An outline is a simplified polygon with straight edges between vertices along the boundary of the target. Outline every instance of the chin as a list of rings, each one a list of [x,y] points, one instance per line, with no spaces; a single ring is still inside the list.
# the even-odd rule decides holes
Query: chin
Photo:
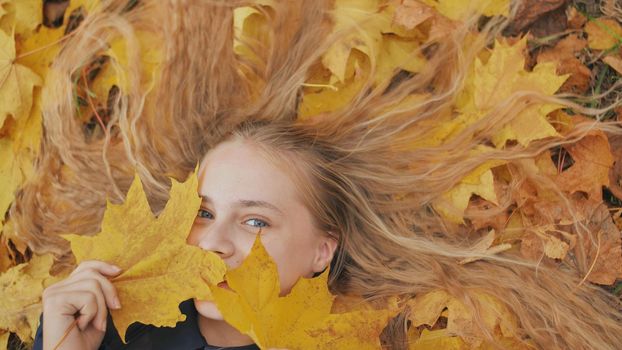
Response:
[[[224,320],[224,318],[213,301],[201,300],[194,299],[195,308],[200,315],[206,318],[216,320]]]

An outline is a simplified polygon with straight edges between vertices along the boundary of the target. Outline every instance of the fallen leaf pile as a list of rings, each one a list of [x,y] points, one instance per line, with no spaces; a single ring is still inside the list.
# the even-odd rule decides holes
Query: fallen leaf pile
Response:
[[[98,235],[86,236],[81,232],[65,232],[77,263],[95,258],[119,265],[124,272],[113,280],[124,308],[111,312],[122,339],[133,321],[168,327],[183,319],[177,305],[185,299],[213,297],[227,321],[252,338],[261,348],[380,349],[379,336],[390,318],[408,309],[410,349],[437,349],[492,348],[484,337],[460,337],[456,334],[478,334],[470,303],[479,304],[485,327],[498,343],[517,350],[530,347],[516,338],[517,320],[500,301],[478,290],[460,298],[440,289],[377,309],[364,304],[340,313],[327,287],[327,272],[314,279],[300,279],[288,295],[280,295],[277,269],[258,239],[243,264],[225,275],[231,290],[213,286],[223,278],[226,268],[217,256],[186,244],[186,239],[199,205],[196,174],[183,183],[172,180],[169,203],[156,218],[137,175],[122,205],[108,203]],[[579,2],[525,0],[514,10],[516,17],[484,50],[475,53],[452,107],[422,125],[407,147],[414,150],[458,144],[465,136],[474,141],[481,130],[494,130],[489,139],[470,151],[469,156],[487,155],[516,145],[525,147],[572,133],[576,126],[588,126],[596,120],[572,112],[542,97],[563,93],[592,97],[588,100],[572,97],[586,107],[597,109],[612,105],[607,96],[619,94],[617,82],[622,74],[622,14],[609,0],[597,10]],[[605,286],[619,295],[622,291],[622,138],[591,130],[576,141],[563,144],[518,161],[491,159],[480,164],[431,202],[433,209],[448,222],[480,235],[473,254],[484,256],[512,250],[533,261],[574,267],[589,282]],[[38,325],[43,288],[64,276],[50,276],[53,256],[33,254],[23,233],[16,231],[9,212],[20,190],[32,179],[45,128],[42,122],[43,88],[58,78],[54,62],[87,17],[101,8],[100,0],[0,0],[0,253],[0,349],[31,343]],[[510,0],[335,0],[331,18],[332,32],[341,34],[311,67],[301,92],[297,111],[299,120],[311,120],[345,108],[370,89],[389,89],[396,76],[421,74],[430,63],[428,42],[441,38],[473,18],[487,19],[512,13]],[[102,37],[103,49],[73,71],[76,115],[84,127],[85,139],[106,137],[116,98],[149,90],[160,82],[162,56],[155,33],[136,29],[137,46],[131,46],[121,35]],[[249,62],[261,62],[264,54],[256,47],[270,47],[271,36],[266,33],[273,0],[257,0],[234,10],[231,26],[235,39],[231,44],[236,55]],[[499,119],[498,125],[481,125],[491,116],[503,116],[507,109],[519,111],[509,122]],[[622,108],[606,110],[599,119],[622,122]],[[411,93],[401,103],[423,102],[428,95]],[[590,266],[578,266],[572,256],[585,254]],[[132,64],[141,64],[140,75],[127,74]],[[476,35],[466,36],[465,53]],[[156,108],[158,104],[148,100],[144,108]],[[480,258],[474,257],[459,262],[466,265]],[[45,98],[59,98],[53,90]],[[243,72],[254,82],[253,72]],[[250,84],[259,90],[263,83]],[[128,9],[137,1],[128,0]]]

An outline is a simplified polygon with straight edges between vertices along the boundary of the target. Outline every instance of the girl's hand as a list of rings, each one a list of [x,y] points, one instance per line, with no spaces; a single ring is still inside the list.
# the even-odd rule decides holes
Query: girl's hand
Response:
[[[105,333],[108,308],[117,309],[121,307],[116,291],[112,284],[107,277],[117,276],[121,271],[118,267],[99,261],[92,260],[82,262],[66,279],[50,286],[43,291],[43,350],[53,350],[61,340],[68,329],[72,328],[58,348],[67,350],[76,349],[98,349],[103,339]],[[78,322],[76,326],[72,327],[74,322]]]

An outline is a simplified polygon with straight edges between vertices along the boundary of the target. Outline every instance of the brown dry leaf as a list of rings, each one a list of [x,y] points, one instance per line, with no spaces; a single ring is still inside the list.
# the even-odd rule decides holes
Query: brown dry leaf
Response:
[[[603,131],[593,131],[577,142],[569,145],[565,147],[572,157],[575,163],[556,177],[555,181],[561,189],[571,194],[578,191],[585,192],[590,199],[601,201],[602,196],[602,187],[609,185],[609,172],[612,167],[614,159],[613,158],[607,136]]]
[[[370,307],[359,307],[344,313],[331,313],[335,297],[329,293],[327,282],[328,270],[315,279],[300,278],[287,295],[281,297],[277,267],[261,243],[259,233],[249,254],[239,267],[227,272],[226,279],[231,290],[211,286],[213,295],[219,309],[227,322],[243,333],[249,335],[260,348],[287,348],[291,350],[316,349],[380,349],[379,335],[389,320],[397,311],[396,306],[381,310],[376,310]]]
[[[575,246],[576,236],[566,233],[556,229],[554,224],[545,226],[534,226],[528,228],[528,233],[521,238],[521,254],[525,257],[533,261],[539,261],[544,255],[552,259],[564,259],[571,248]],[[562,236],[570,242],[568,243],[557,236]]]
[[[600,50],[607,50],[619,44],[622,40],[622,28],[616,20],[607,18],[600,18],[588,22],[585,27],[585,31],[588,36],[588,45],[591,49]]]
[[[31,341],[35,336],[39,321],[39,317],[41,313],[41,298],[44,288],[57,281],[60,277],[50,277],[49,272],[53,262],[53,256],[50,254],[42,256],[34,256],[29,262],[15,266],[8,270],[0,276],[0,293],[3,297],[0,300],[0,330],[6,330],[17,334],[20,339],[25,342]]]
[[[622,58],[616,55],[608,55],[610,56],[606,56],[601,60],[604,62],[612,68],[619,74],[622,75]]]
[[[577,245],[576,249],[584,249],[587,255],[587,261],[589,265],[581,267],[583,271],[587,276],[587,281],[598,284],[609,285],[613,284],[617,279],[622,278],[622,240],[620,236],[620,232],[617,228],[606,206],[600,205],[595,210],[590,219],[589,228],[593,235],[584,235],[584,239],[581,246]]]
[[[566,0],[525,0],[519,2],[519,6],[510,27],[513,32],[516,33],[523,31],[531,24],[541,17],[565,4]]]
[[[537,63],[548,62],[555,62],[557,65],[557,74],[561,75],[570,74],[570,76],[560,89],[560,92],[584,93],[589,87],[591,79],[591,70],[582,63],[576,56],[582,50],[587,46],[587,41],[578,35],[570,35],[559,41],[553,48],[549,48],[541,52],[537,58]]]
[[[618,199],[622,199],[622,136],[618,135],[609,135],[609,142],[612,150],[612,154],[614,159],[614,163],[610,171],[609,176],[610,181],[608,187],[611,191]],[[622,121],[620,120],[621,112],[618,112],[618,121]]]
[[[475,197],[470,200],[464,215],[465,219],[468,219],[472,227],[476,230],[484,228],[491,228],[498,232],[502,232],[506,225],[509,219],[509,215],[506,210],[499,210],[497,205],[480,197]],[[495,192],[500,193],[497,189],[499,186],[499,181],[495,181]]]
[[[464,259],[459,262],[459,264],[466,264],[492,255],[497,254],[512,248],[511,244],[505,243],[492,246],[496,236],[494,230],[491,230],[474,245],[470,249],[471,253],[475,255],[475,256]]]
[[[567,16],[567,20],[568,28],[571,29],[581,30],[587,21],[587,18],[573,6],[568,7]]]
[[[195,171],[184,184],[173,180],[169,200],[164,209],[156,218],[152,213],[138,176],[136,176],[123,204],[119,205],[108,203],[102,223],[102,231],[92,238],[75,235],[62,235],[69,240],[78,264],[85,260],[101,260],[119,266],[124,272],[111,280],[117,291],[123,308],[111,311],[112,318],[123,341],[129,325],[135,322],[160,326],[172,326],[186,318],[177,307],[182,301],[192,298],[206,299],[210,297],[208,283],[219,283],[226,269],[224,262],[215,254],[187,244],[186,239],[196,216],[201,201],[197,194],[198,182]]]

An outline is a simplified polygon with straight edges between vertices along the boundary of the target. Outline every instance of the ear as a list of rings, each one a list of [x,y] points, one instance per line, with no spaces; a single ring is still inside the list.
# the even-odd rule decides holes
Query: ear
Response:
[[[324,234],[320,236],[320,240],[316,248],[315,256],[313,260],[313,272],[321,272],[327,268],[331,261],[333,257],[336,250],[338,244],[337,239],[328,234]]]

